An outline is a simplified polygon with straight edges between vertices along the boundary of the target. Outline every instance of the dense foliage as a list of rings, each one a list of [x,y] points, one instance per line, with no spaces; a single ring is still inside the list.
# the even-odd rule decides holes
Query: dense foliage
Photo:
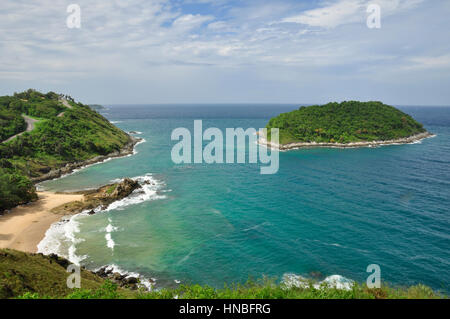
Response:
[[[17,205],[24,204],[37,199],[35,189],[31,181],[20,171],[12,167],[11,163],[4,159],[0,159],[0,212],[13,207]]]
[[[10,110],[6,108],[3,108],[0,103],[0,141],[6,140],[8,138],[12,136],[25,130],[26,129],[26,125],[25,121],[19,113]]]
[[[423,126],[407,114],[391,106],[386,105],[380,102],[365,102],[350,101],[339,103],[329,103],[325,105],[317,105],[306,107],[287,113],[282,114],[270,120],[267,126],[270,133],[270,128],[280,128],[280,143],[285,144],[295,142],[301,142],[346,143],[362,141],[380,141],[396,139],[407,137],[420,133],[425,132]]]
[[[65,107],[60,100],[60,96],[52,92],[44,94],[31,90],[21,93],[17,93],[12,96],[0,97],[0,132],[8,132],[5,137],[13,135],[25,129],[18,124],[25,124],[19,120],[22,114],[39,118],[33,130],[16,137],[9,141],[0,144],[0,156],[4,166],[9,168],[0,170],[0,211],[24,202],[34,196],[34,188],[27,178],[39,176],[54,168],[60,167],[70,162],[75,162],[88,159],[120,150],[129,140],[129,136],[86,105],[74,102],[72,98],[67,98],[72,108]],[[6,124],[1,121],[1,114],[10,114],[15,124]],[[31,194],[27,198],[26,194]]]

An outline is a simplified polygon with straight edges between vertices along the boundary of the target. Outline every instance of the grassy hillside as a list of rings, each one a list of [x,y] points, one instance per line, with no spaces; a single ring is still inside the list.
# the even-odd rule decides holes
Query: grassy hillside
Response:
[[[159,291],[149,292],[132,290],[121,288],[109,281],[103,279],[88,271],[82,270],[81,275],[81,289],[70,290],[66,285],[68,274],[66,270],[69,263],[61,258],[44,256],[39,254],[31,254],[5,249],[0,249],[0,298],[50,298],[93,299],[103,298],[114,299],[124,298],[145,299],[172,299],[176,298],[185,299],[369,299],[444,298],[426,286],[420,285],[408,288],[395,288],[383,287],[379,289],[369,289],[362,285],[355,285],[352,290],[341,290],[325,286],[315,289],[312,285],[304,288],[290,288],[281,284],[277,284],[273,281],[263,280],[256,282],[249,282],[243,285],[234,285],[220,289],[216,289],[207,286],[191,285],[183,285],[176,289],[164,289]]]
[[[270,120],[267,126],[270,133],[270,128],[280,128],[280,143],[285,144],[297,142],[340,143],[346,143],[364,141],[383,141],[408,137],[416,134],[426,132],[422,125],[416,121],[410,116],[399,110],[391,106],[378,102],[365,102],[350,101],[339,103],[329,103],[325,105],[317,105],[306,107],[287,113],[282,114]]]
[[[69,275],[66,270],[68,262],[62,259],[51,258],[37,254],[30,254],[13,250],[5,249],[0,249],[0,298],[10,298],[20,296],[27,293],[34,293],[43,296],[55,297],[68,295],[73,292],[71,289],[67,288],[66,282]],[[81,285],[87,289],[99,289],[105,281],[90,272],[83,270],[81,272]]]
[[[106,155],[121,148],[130,141],[130,137],[88,106],[81,103],[76,103],[69,98],[70,109],[62,104],[60,100],[60,96],[52,92],[44,94],[31,90],[21,93],[17,93],[12,96],[0,97],[0,113],[11,118],[13,123],[8,125],[0,121],[2,127],[1,131],[5,138],[24,130],[23,124],[20,120],[24,114],[39,120],[32,131],[24,133],[8,142],[0,143],[0,203],[0,211],[30,200],[35,197],[33,186],[29,182],[29,178],[43,175],[52,169],[61,167],[66,164],[93,158],[100,155]]]

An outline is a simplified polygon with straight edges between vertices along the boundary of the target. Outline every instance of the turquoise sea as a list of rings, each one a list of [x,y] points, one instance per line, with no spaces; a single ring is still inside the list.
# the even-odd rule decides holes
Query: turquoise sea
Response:
[[[421,283],[449,292],[450,278],[450,107],[399,107],[421,122],[437,136],[416,144],[354,149],[305,149],[280,153],[280,169],[276,175],[261,175],[257,164],[174,164],[171,159],[171,131],[178,127],[193,128],[194,119],[202,119],[204,128],[262,128],[272,116],[295,109],[297,105],[114,105],[100,112],[124,131],[135,131],[147,141],[137,146],[137,154],[88,167],[64,178],[43,183],[42,188],[55,191],[70,191],[100,186],[125,177],[139,177],[153,183],[146,186],[145,193],[137,195],[93,216],[78,215],[69,222],[52,226],[40,247],[41,251],[56,252],[93,269],[107,264],[157,280],[156,287],[177,286],[179,282],[206,284],[221,288],[225,283],[244,282],[251,277],[260,278],[264,275],[280,279],[288,273],[321,279],[335,274],[360,282],[366,282],[368,264],[379,264],[382,280],[393,285],[410,285]]]

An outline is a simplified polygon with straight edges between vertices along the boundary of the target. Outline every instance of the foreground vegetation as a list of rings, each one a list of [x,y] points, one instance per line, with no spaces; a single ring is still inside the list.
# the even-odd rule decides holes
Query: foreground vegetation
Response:
[[[0,97],[0,140],[5,140],[10,137],[25,130],[26,126],[22,114],[40,119],[35,125],[35,129],[18,136],[7,142],[0,143],[0,212],[26,202],[36,199],[34,187],[30,181],[30,178],[41,176],[52,169],[62,167],[68,163],[79,162],[119,150],[130,141],[130,137],[88,106],[80,103],[75,103],[72,98],[68,98],[69,108],[63,105],[58,94],[51,92],[45,94],[32,90],[8,96]]]
[[[245,284],[228,286],[218,289],[206,286],[192,285],[183,285],[175,289],[164,289],[152,292],[122,288],[86,270],[81,271],[81,289],[70,290],[66,285],[67,275],[66,268],[69,262],[55,256],[50,257],[37,254],[31,254],[5,249],[0,251],[0,298],[40,299],[44,298],[59,299],[194,299],[400,299],[422,299],[445,298],[426,286],[420,285],[407,288],[394,288],[385,286],[379,289],[369,289],[363,285],[355,285],[352,290],[342,290],[324,286],[314,288],[312,283],[304,288],[288,287],[283,284],[278,284],[271,280],[250,281]]]
[[[280,144],[286,144],[296,142],[343,143],[373,141],[383,141],[404,138],[426,132],[423,126],[407,114],[391,106],[378,102],[365,102],[349,101],[340,103],[329,103],[325,105],[317,105],[306,107],[287,113],[282,114],[270,120],[267,126],[268,129],[275,128],[280,128]]]

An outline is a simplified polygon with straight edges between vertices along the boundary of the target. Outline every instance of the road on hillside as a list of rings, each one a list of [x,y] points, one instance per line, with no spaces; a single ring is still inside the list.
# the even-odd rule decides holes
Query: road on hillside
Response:
[[[39,121],[25,115],[22,115],[22,116],[27,124],[27,127],[25,131],[10,137],[4,141],[2,142],[4,143],[9,141],[13,139],[18,136],[22,135],[23,133],[32,131],[34,129],[36,121],[37,122]]]
[[[22,135],[23,133],[32,131],[33,130],[35,125],[33,124],[39,121],[25,115],[22,115],[27,124],[27,127],[25,131],[10,137],[2,142],[3,143],[9,142],[10,141],[18,136]],[[66,107],[70,109],[72,109],[72,107],[65,98],[60,98],[60,100],[59,101]],[[61,113],[56,116],[58,117],[62,117],[64,114],[64,112],[61,112]]]
[[[72,109],[72,107],[65,98],[60,98],[60,100],[59,101],[66,107],[70,109]],[[61,117],[63,116],[65,112],[61,112],[57,117]]]

